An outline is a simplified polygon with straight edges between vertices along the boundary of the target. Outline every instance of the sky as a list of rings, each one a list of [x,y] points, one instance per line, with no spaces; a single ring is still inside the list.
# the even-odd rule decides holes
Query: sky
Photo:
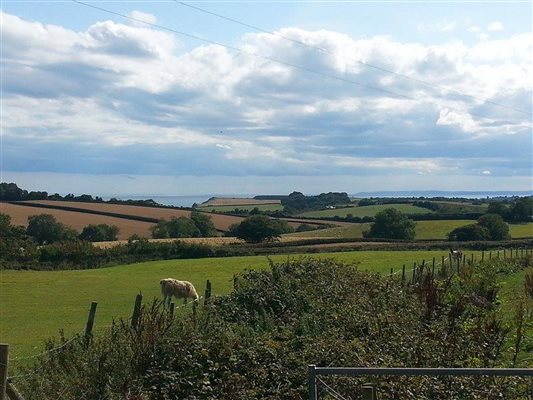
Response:
[[[1,0],[1,118],[0,181],[12,181],[29,190],[96,195],[163,195],[288,193],[296,190],[311,194],[332,191],[438,190],[461,191],[532,190],[532,127],[533,43],[531,2],[265,1],[35,1]]]

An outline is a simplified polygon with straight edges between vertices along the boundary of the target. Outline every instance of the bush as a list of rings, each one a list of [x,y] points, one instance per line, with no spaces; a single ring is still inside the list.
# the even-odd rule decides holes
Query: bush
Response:
[[[258,243],[264,241],[271,241],[278,237],[282,234],[287,233],[294,232],[294,229],[288,225],[287,221],[276,219],[271,219],[262,215],[255,215],[247,218],[239,224],[233,224],[229,230],[228,235],[237,237],[251,243]]]
[[[113,225],[102,224],[94,225],[91,224],[83,228],[82,232],[79,236],[81,240],[84,240],[94,242],[109,241],[113,241],[117,240],[120,229],[117,226]]]
[[[413,240],[415,237],[415,223],[398,210],[394,208],[388,208],[376,214],[375,218],[370,230],[363,233],[364,237],[373,238],[383,238],[394,239]]]
[[[490,234],[489,230],[485,227],[478,224],[470,224],[465,226],[457,228],[452,231],[448,234],[448,240],[453,241],[479,241],[490,240]]]
[[[69,240],[75,240],[79,234],[75,230],[68,227],[63,224],[58,222],[55,217],[49,214],[41,214],[39,215],[35,215],[28,217],[28,226],[26,230],[27,234],[35,239],[40,244]]]
[[[504,221],[502,217],[496,214],[486,214],[478,219],[477,223],[481,226],[486,228],[489,232],[491,240],[505,240],[510,239],[509,226]]]

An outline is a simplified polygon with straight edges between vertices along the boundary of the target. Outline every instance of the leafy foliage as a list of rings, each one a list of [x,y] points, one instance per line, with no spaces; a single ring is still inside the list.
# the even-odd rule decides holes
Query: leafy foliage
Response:
[[[257,243],[264,241],[271,241],[280,236],[281,234],[294,232],[293,228],[289,226],[285,220],[272,219],[262,215],[254,215],[247,218],[240,223],[231,225],[229,230],[228,235],[237,237],[237,238],[245,240],[246,242]]]
[[[108,241],[112,241],[117,240],[117,237],[120,230],[117,226],[113,225],[104,224],[100,224],[96,225],[92,224],[83,228],[81,234],[79,235],[80,239],[89,241],[93,242]]]
[[[364,233],[364,237],[375,238],[381,238],[398,239],[413,240],[415,237],[415,223],[395,208],[388,208],[376,214],[375,218],[370,230]]]
[[[173,217],[169,220],[162,219],[154,226],[150,229],[152,233],[152,238],[177,238],[200,237],[216,236],[217,233],[213,223],[208,215],[198,212],[191,212],[191,218],[183,217]]]
[[[60,241],[73,240],[77,238],[78,234],[76,230],[70,228],[56,220],[55,217],[49,214],[30,215],[28,218],[27,234],[35,239],[39,244],[52,243]]]
[[[500,215],[494,214],[486,214],[479,218],[476,224],[472,224],[457,228],[452,231],[448,234],[448,239],[452,241],[477,241],[492,240],[497,241],[510,239],[509,228]]]
[[[489,230],[485,227],[478,224],[470,224],[465,226],[457,228],[451,231],[448,235],[448,239],[451,241],[479,241],[490,240],[490,234]]]

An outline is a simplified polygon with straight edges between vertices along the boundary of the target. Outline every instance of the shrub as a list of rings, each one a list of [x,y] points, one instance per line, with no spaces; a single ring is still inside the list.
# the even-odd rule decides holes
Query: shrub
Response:
[[[500,215],[494,214],[486,214],[479,218],[477,222],[480,226],[487,228],[489,232],[491,240],[503,240],[510,239],[509,230],[509,226],[505,223],[503,219]]]
[[[373,238],[383,238],[396,239],[413,240],[415,237],[415,223],[398,210],[394,208],[389,208],[377,213],[369,231],[364,232],[364,237]]]
[[[95,225],[91,224],[83,228],[81,234],[79,235],[80,239],[93,242],[108,241],[113,241],[117,240],[118,234],[120,230],[117,226],[113,225],[101,224]]]
[[[75,240],[79,234],[75,230],[68,227],[63,224],[58,222],[55,217],[49,214],[32,215],[28,217],[28,226],[26,231],[28,235],[33,237],[39,244],[51,243],[68,240]]]
[[[485,227],[478,224],[470,224],[465,226],[457,228],[452,231],[448,235],[448,239],[451,241],[479,241],[490,240],[490,234],[489,230]]]
[[[271,241],[278,237],[282,234],[287,233],[294,232],[293,228],[289,226],[287,222],[283,220],[271,219],[263,215],[255,215],[247,218],[239,224],[233,224],[230,228],[228,234],[252,243],[258,243],[264,241]]]

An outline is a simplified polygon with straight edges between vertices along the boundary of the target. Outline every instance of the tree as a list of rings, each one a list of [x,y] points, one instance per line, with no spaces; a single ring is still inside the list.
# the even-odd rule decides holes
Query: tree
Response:
[[[476,223],[477,224],[471,224],[461,227],[455,229],[448,234],[448,239],[451,241],[477,241],[490,240],[490,234],[489,230],[485,227],[481,225]]]
[[[263,241],[270,241],[291,230],[286,221],[281,220],[271,219],[263,215],[255,215],[247,218],[239,224],[234,224],[230,227],[230,231],[234,236],[247,242],[256,243]]]
[[[504,222],[503,218],[499,215],[495,214],[485,214],[478,219],[477,222],[480,226],[484,227],[488,230],[491,240],[505,240],[510,238],[509,232],[509,228],[508,224]]]
[[[185,217],[173,217],[168,221],[163,219],[158,222],[158,224],[150,228],[153,238],[176,238],[199,237],[203,236],[193,220]]]
[[[201,237],[210,237],[217,236],[217,232],[213,222],[212,221],[211,217],[204,213],[196,211],[192,211],[190,217],[200,232]]]
[[[41,214],[39,215],[35,215],[28,217],[28,226],[26,231],[28,235],[33,237],[39,244],[51,243],[59,241],[71,240],[75,240],[79,234],[73,229],[68,227],[63,224],[58,222],[55,217],[49,214]]]
[[[524,197],[516,200],[511,206],[509,212],[509,218],[511,221],[522,222],[530,222],[533,214],[533,197]]]
[[[508,208],[503,202],[499,201],[492,201],[494,202],[490,202],[487,211],[487,213],[500,215],[502,218],[507,219],[509,215],[509,210]]]
[[[151,234],[152,234],[152,238],[158,239],[167,238],[169,237],[167,225],[167,221],[163,219],[158,221],[158,223],[150,228]]]
[[[364,236],[370,238],[383,238],[396,239],[413,240],[415,237],[415,223],[397,209],[393,208],[388,208],[376,214],[376,215],[369,231],[364,232]]]
[[[94,242],[107,241],[112,241],[116,240],[119,232],[119,228],[114,225],[101,224],[95,225],[92,224],[84,227],[80,235],[80,239]]]
[[[22,226],[11,225],[11,216],[4,213],[0,213],[0,239],[17,238],[23,238],[25,235],[25,228]]]

